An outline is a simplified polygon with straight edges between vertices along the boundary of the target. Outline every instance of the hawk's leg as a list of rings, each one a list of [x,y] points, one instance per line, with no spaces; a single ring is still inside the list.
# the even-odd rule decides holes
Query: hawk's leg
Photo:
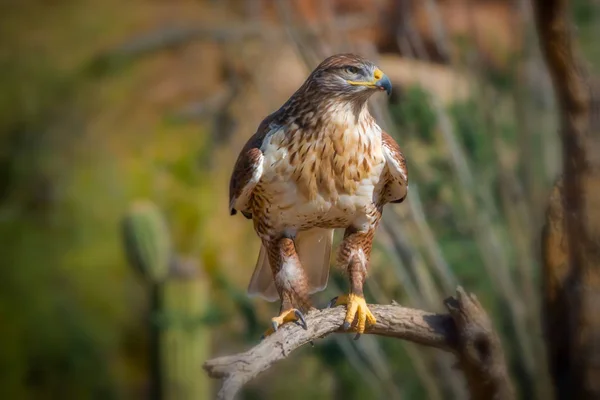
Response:
[[[350,227],[345,230],[344,238],[340,246],[337,262],[338,266],[347,269],[350,283],[350,294],[336,297],[329,303],[333,306],[342,305],[346,305],[347,311],[343,326],[344,330],[348,330],[352,326],[357,333],[356,339],[364,332],[367,324],[373,325],[377,322],[375,318],[368,308],[363,293],[363,285],[367,275],[372,244],[375,229],[372,226],[370,230],[363,231]]]
[[[307,279],[298,257],[293,239],[287,237],[283,237],[275,240],[265,241],[265,246],[268,252],[269,260],[272,270],[275,284],[281,300],[280,314],[276,317],[272,318],[272,326],[264,334],[265,337],[275,332],[279,327],[285,323],[295,321],[303,325],[305,329],[307,328],[303,313],[309,310],[311,307],[308,297],[308,292]]]

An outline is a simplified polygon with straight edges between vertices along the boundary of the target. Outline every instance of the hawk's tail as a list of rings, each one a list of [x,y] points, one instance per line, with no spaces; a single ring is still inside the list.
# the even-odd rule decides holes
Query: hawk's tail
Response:
[[[297,252],[302,266],[306,274],[308,283],[308,294],[312,294],[324,290],[328,281],[334,229],[313,228],[309,230],[299,232],[294,240]],[[267,254],[266,248],[262,245],[259,255],[248,289],[249,296],[259,296],[268,301],[274,301],[280,298],[275,285]]]
[[[274,281],[272,272],[269,263],[267,251],[264,245],[261,246],[257,262],[247,290],[249,296],[259,296],[270,302],[276,301],[279,297]]]

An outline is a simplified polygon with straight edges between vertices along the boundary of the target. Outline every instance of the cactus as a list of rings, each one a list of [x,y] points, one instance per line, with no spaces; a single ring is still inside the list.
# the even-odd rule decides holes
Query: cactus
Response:
[[[123,236],[127,258],[131,265],[147,279],[155,283],[163,282],[167,277],[169,272],[169,261],[171,254],[171,247],[169,231],[160,211],[151,201],[136,201],[122,220]]]
[[[183,399],[206,400],[211,398],[210,384],[206,374],[198,374],[198,368],[210,355],[210,338],[208,328],[202,321],[209,308],[209,286],[198,260],[193,257],[180,255],[175,258],[171,276],[164,288],[164,307],[169,310],[170,322],[163,336],[163,358],[165,365],[164,388],[168,399]]]
[[[132,267],[141,275],[148,284],[148,292],[150,313],[149,324],[149,355],[150,389],[149,398],[153,400],[168,399],[196,399],[201,400],[210,398],[210,386],[205,375],[197,373],[196,368],[207,358],[210,347],[210,340],[207,328],[198,323],[208,310],[208,285],[195,258],[176,255],[171,246],[170,233],[160,211],[151,201],[136,201],[122,220],[123,241],[127,258]]]
[[[151,389],[149,398],[153,400],[159,400],[163,398],[163,390],[164,372],[162,356],[161,335],[162,328],[156,319],[164,316],[165,312],[163,305],[163,285],[169,274],[169,261],[171,257],[171,241],[166,222],[157,206],[149,201],[138,201],[132,205],[122,221],[123,242],[128,260],[132,267],[141,274],[148,284],[149,308],[148,328],[149,332],[149,368]]]

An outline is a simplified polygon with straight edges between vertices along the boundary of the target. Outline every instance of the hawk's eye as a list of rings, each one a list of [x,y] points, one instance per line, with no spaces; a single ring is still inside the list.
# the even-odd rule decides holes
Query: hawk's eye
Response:
[[[347,66],[346,68],[345,66],[345,71],[350,74],[357,74],[361,71],[360,70],[358,67],[352,66]]]

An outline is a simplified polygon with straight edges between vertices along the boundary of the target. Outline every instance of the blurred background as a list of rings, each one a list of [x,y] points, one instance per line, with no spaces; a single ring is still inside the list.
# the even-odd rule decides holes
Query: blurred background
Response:
[[[549,383],[540,316],[539,238],[549,191],[562,165],[552,86],[540,56],[530,2],[523,0],[102,0],[3,0],[0,11],[0,393],[4,399],[159,399],[200,399],[213,398],[219,382],[207,379],[200,365],[210,357],[242,351],[256,344],[279,306],[244,294],[260,247],[249,220],[228,215],[228,180],[239,150],[265,116],[279,107],[322,59],[334,53],[352,51],[374,60],[393,82],[393,95],[373,97],[372,111],[382,127],[398,140],[407,158],[411,192],[403,205],[387,205],[374,249],[366,295],[369,302],[400,304],[443,313],[443,302],[459,284],[479,297],[499,332],[520,398],[548,398]],[[246,399],[357,399],[361,398],[466,399],[463,379],[449,354],[393,339],[368,336],[334,335],[302,348],[246,386],[241,396]],[[600,1],[574,0],[571,7],[576,39],[593,73],[600,63]],[[334,270],[327,289],[313,298],[317,307],[348,288],[344,276]]]

